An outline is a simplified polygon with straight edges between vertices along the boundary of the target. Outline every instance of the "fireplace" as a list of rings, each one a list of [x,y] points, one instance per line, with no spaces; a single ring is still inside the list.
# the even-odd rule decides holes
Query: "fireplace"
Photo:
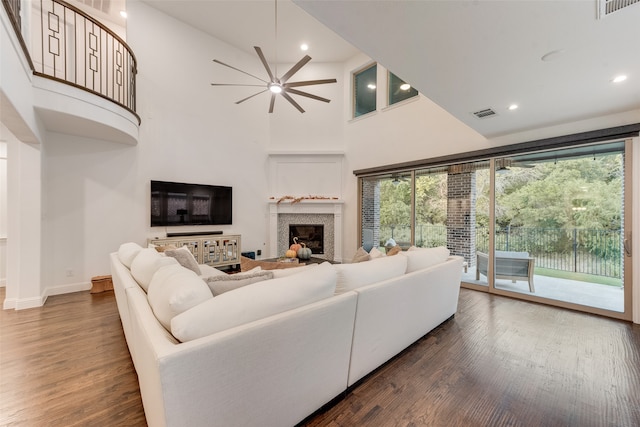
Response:
[[[303,200],[297,203],[278,202],[274,200],[269,202],[270,214],[269,228],[270,232],[269,257],[276,257],[283,256],[292,243],[290,225],[297,226],[313,227],[322,226],[322,239],[318,237],[318,245],[322,243],[322,249],[310,247],[314,257],[333,261],[342,262],[342,210],[343,202],[335,199],[329,200]],[[308,231],[302,229],[302,232],[294,233],[303,243],[308,244],[309,237]]]
[[[290,245],[294,243],[294,237],[298,237],[298,243],[306,245],[307,248],[311,249],[312,254],[324,254],[324,224],[289,224],[289,243]]]

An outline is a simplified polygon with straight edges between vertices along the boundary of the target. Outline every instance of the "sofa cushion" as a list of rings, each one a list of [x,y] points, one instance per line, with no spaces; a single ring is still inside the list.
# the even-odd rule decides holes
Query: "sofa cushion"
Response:
[[[270,271],[264,271],[260,270],[258,271],[251,271],[246,273],[242,273],[227,275],[222,275],[207,277],[205,281],[209,287],[214,297],[226,292],[233,290],[255,283],[273,278],[273,273]]]
[[[206,283],[192,271],[185,268],[178,264],[161,267],[154,275],[149,286],[147,297],[150,305],[157,319],[166,329],[170,331],[171,325],[171,319],[175,316],[213,297],[213,296]]]
[[[336,284],[336,274],[333,266],[328,263],[324,263],[314,268],[291,276],[253,284],[228,292],[204,302],[179,315],[174,317],[171,323],[171,333],[179,340],[183,342],[195,339],[312,303],[333,296]]]
[[[364,286],[403,275],[407,267],[407,257],[399,256],[392,257],[381,257],[365,263],[339,264],[333,265],[337,273],[337,279],[336,294],[338,294]]]
[[[362,247],[360,247],[356,252],[352,260],[352,263],[355,263],[367,261],[371,259],[371,257],[369,253]]]
[[[182,266],[191,270],[198,275],[202,274],[197,262],[197,261],[190,250],[185,246],[179,247],[181,248],[170,250],[172,249],[165,250],[164,253],[167,256],[175,258]]]
[[[129,269],[131,268],[131,264],[134,259],[139,252],[143,249],[141,246],[136,243],[132,242],[127,242],[129,243],[124,243],[120,245],[118,252],[118,257],[121,263],[125,265]]]
[[[144,248],[139,251],[131,264],[131,274],[141,287],[146,291],[148,291],[149,284],[154,274],[161,265],[163,261],[161,261],[163,257],[153,248]]]
[[[407,268],[407,273],[427,268],[446,261],[450,254],[450,252],[445,246],[430,248],[420,248],[413,246],[403,253],[406,255],[408,261]]]

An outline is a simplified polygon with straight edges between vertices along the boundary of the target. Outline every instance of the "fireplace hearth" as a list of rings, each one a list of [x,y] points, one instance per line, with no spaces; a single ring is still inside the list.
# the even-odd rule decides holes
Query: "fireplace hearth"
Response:
[[[300,244],[304,243],[307,248],[311,249],[312,254],[324,254],[324,224],[289,224],[289,243],[290,245],[294,243],[294,237],[297,237],[298,241]]]

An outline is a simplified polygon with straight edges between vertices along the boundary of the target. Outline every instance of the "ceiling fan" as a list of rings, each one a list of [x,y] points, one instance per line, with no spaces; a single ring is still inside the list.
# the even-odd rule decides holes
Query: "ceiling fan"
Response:
[[[392,180],[393,181],[391,181],[394,186],[396,186],[400,184],[400,182],[407,182],[410,180],[409,179],[406,175],[396,174],[392,174],[391,176]]]
[[[306,112],[291,96],[290,94],[302,96],[328,103],[330,100],[313,94],[296,89],[298,87],[332,83],[336,83],[337,79],[330,79],[310,80],[294,82],[289,82],[290,78],[312,59],[310,56],[306,55],[292,67],[285,74],[280,77],[277,76],[277,64],[273,73],[260,47],[254,46],[256,52],[267,73],[269,80],[261,78],[216,59],[213,60],[214,62],[240,72],[249,76],[262,82],[262,84],[239,84],[211,83],[212,86],[234,86],[261,87],[265,89],[253,94],[234,103],[239,104],[258,95],[268,91],[271,92],[271,96],[269,109],[269,113],[273,113],[276,96],[280,95],[302,113]],[[275,2],[275,9],[276,47],[277,45],[277,0]]]

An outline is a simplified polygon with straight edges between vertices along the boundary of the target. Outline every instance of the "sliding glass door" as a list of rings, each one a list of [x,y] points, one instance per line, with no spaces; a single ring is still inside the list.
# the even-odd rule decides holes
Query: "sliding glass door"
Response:
[[[360,178],[361,206],[361,242],[366,251],[376,246],[383,251],[394,243],[406,249],[410,246],[427,247],[446,246],[451,254],[465,257],[462,286],[499,294],[627,319],[631,316],[630,255],[626,253],[624,242],[630,228],[630,157],[631,140],[576,146],[553,150],[529,152],[462,163],[453,163]]]
[[[625,142],[621,141],[566,149],[498,158],[495,162],[495,180],[494,267],[495,289],[622,313],[625,311],[624,273],[625,197]]]

